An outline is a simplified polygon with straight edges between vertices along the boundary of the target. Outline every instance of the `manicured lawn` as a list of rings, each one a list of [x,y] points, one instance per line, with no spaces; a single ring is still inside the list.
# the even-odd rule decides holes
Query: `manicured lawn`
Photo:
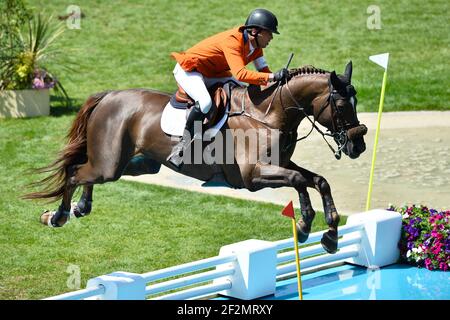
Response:
[[[342,72],[349,59],[354,61],[354,83],[358,92],[360,111],[377,111],[383,70],[368,60],[368,56],[385,52],[390,52],[388,83],[384,111],[450,109],[450,72],[449,68],[450,50],[448,15],[450,4],[444,0],[424,1],[414,0],[365,2],[344,0],[308,1],[287,0],[283,1],[259,1],[237,0],[232,2],[220,0],[204,1],[170,1],[126,0],[106,1],[81,0],[76,2],[87,17],[81,21],[81,30],[67,30],[60,44],[67,51],[67,55],[80,65],[76,73],[60,75],[72,97],[76,98],[79,105],[92,93],[105,90],[138,87],[152,88],[172,92],[176,87],[171,72],[175,63],[169,56],[171,51],[182,51],[208,36],[220,31],[242,24],[251,10],[258,7],[268,8],[278,15],[280,35],[275,37],[265,52],[270,68],[277,70],[286,64],[290,52],[296,53],[290,66],[295,67],[306,64],[311,64],[324,69]],[[69,2],[61,0],[36,0],[28,2],[38,10],[43,10],[47,13],[64,14]],[[373,4],[379,5],[381,17],[381,30],[371,30],[367,29],[367,8]]]

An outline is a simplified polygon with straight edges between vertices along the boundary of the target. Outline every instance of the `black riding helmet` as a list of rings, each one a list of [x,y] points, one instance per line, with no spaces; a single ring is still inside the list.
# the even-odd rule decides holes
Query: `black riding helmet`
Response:
[[[249,15],[245,23],[244,27],[245,29],[254,28],[261,28],[269,30],[274,33],[279,34],[277,29],[278,23],[276,16],[271,12],[265,9],[258,8],[252,11]]]

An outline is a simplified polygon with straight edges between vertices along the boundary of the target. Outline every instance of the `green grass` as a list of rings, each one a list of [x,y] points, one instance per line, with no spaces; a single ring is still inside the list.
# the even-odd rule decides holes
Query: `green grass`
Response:
[[[91,215],[82,219],[72,221],[62,228],[52,229],[40,224],[39,217],[44,208],[55,210],[58,204],[46,204],[21,200],[20,196],[28,190],[24,187],[39,177],[26,172],[29,168],[43,166],[53,160],[64,139],[63,135],[72,120],[72,116],[2,120],[0,127],[0,247],[0,299],[37,299],[69,291],[66,284],[70,274],[66,272],[70,265],[77,265],[81,271],[81,286],[85,287],[87,279],[119,270],[141,273],[217,255],[221,246],[247,239],[279,240],[291,236],[291,225],[288,219],[282,216],[280,206],[179,190],[175,189],[123,181],[96,186],[94,192],[94,207]],[[323,214],[318,214],[314,224],[314,230],[326,229]]]
[[[242,24],[250,11],[257,7],[265,7],[278,14],[280,35],[275,37],[264,53],[273,71],[285,65],[290,51],[295,53],[291,67],[308,64],[342,73],[345,65],[351,59],[354,63],[354,83],[358,92],[360,111],[377,111],[383,70],[368,60],[368,56],[390,51],[388,82],[384,111],[425,110],[448,110],[450,97],[450,50],[448,14],[450,3],[444,0],[426,1],[352,1],[348,0],[306,1],[289,0],[281,1],[260,1],[236,0],[232,2],[219,0],[205,1],[159,1],[137,0],[131,1],[81,0],[76,2],[87,16],[81,23],[81,30],[68,30],[59,44],[68,50],[68,56],[80,65],[78,72],[60,75],[70,94],[80,104],[92,93],[105,90],[138,87],[152,88],[170,92],[177,88],[171,72],[175,63],[169,56],[171,51],[185,50],[204,38],[217,32]],[[29,3],[37,10],[44,10],[48,13],[64,14],[69,2],[61,0],[37,0]],[[367,25],[367,7],[374,4],[379,5],[381,12],[381,30],[368,30]]]

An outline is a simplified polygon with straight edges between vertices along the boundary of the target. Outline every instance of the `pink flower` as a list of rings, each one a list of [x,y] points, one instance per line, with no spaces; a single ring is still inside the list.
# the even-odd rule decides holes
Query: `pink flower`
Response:
[[[437,240],[441,240],[443,237],[444,236],[440,233],[437,233],[436,238]]]
[[[34,80],[33,78],[33,86],[32,84],[33,89],[41,89],[45,88],[45,84],[43,80],[39,78],[35,78]]]
[[[428,259],[425,259],[425,265],[428,270],[432,270],[432,262],[430,258],[426,258]]]
[[[442,245],[442,243],[438,243],[432,248],[431,252],[432,250],[432,253],[436,255],[440,253]]]
[[[438,232],[434,230],[431,232],[432,237],[436,238],[438,236]]]

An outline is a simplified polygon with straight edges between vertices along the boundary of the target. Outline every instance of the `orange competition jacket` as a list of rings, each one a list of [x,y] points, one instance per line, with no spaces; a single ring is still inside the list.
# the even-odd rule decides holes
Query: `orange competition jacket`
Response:
[[[250,47],[249,40],[244,38],[244,34],[240,30],[241,27],[225,31],[210,37],[200,42],[184,52],[172,52],[171,55],[179,64],[185,72],[197,71],[206,77],[213,78],[228,77],[233,76],[239,81],[257,85],[266,85],[268,81],[270,71],[268,67],[264,68],[259,72],[248,70],[244,67],[249,63],[262,56],[263,52],[261,48],[255,48],[252,54],[248,56],[250,52]]]

